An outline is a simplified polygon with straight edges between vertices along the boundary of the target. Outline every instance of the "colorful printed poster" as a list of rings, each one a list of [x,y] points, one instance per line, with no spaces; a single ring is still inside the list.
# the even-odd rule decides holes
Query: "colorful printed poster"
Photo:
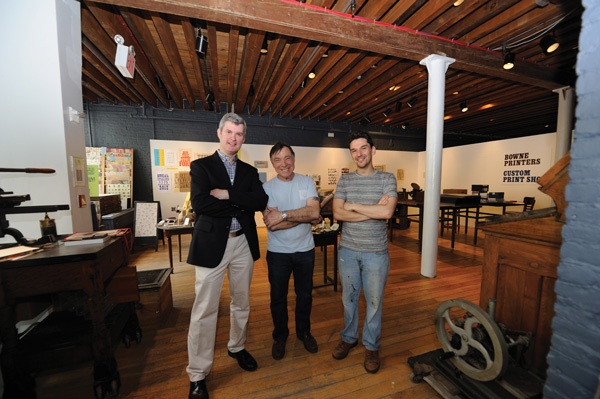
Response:
[[[183,167],[190,167],[190,164],[192,160],[192,150],[190,149],[179,149],[179,162],[178,166]]]
[[[168,167],[169,168],[174,168],[178,166],[177,158],[177,154],[175,151],[169,150],[165,150],[165,161],[164,166]]]
[[[87,165],[88,184],[90,192],[90,197],[95,197],[99,196],[99,170],[98,165]]]
[[[157,166],[164,166],[165,164],[165,159],[164,150],[160,149],[155,149],[154,152],[154,165]]]
[[[190,192],[191,177],[188,171],[180,171],[174,173],[173,191],[178,192]]]
[[[171,179],[169,174],[167,173],[157,173],[157,185],[156,189],[159,191],[171,191]]]

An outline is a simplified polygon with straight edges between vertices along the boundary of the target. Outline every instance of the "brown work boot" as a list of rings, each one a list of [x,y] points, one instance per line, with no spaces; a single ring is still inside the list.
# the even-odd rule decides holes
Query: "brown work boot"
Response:
[[[365,356],[364,367],[367,372],[371,373],[375,373],[379,370],[380,366],[380,362],[378,350],[375,351],[365,350]]]
[[[340,360],[345,358],[348,354],[351,348],[356,347],[359,341],[355,341],[354,343],[348,343],[342,340],[334,349],[332,353],[333,358]]]

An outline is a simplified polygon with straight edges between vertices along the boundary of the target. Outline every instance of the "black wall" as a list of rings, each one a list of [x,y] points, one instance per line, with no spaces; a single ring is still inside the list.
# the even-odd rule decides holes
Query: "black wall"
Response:
[[[86,147],[134,148],[133,200],[148,201],[153,200],[151,172],[150,140],[196,141],[203,142],[219,142],[216,131],[220,120],[225,111],[221,113],[211,112],[173,111],[153,108],[147,105],[143,107],[86,103],[85,108],[86,117],[85,121]],[[347,136],[350,130],[367,130],[361,125],[336,124],[317,121],[242,114],[248,126],[245,144],[274,144],[278,141],[283,141],[293,146],[347,148]],[[395,129],[383,129],[379,131],[368,130],[374,140],[376,148],[382,150],[415,151],[425,151],[425,132]],[[328,132],[333,132],[335,137],[328,137]]]

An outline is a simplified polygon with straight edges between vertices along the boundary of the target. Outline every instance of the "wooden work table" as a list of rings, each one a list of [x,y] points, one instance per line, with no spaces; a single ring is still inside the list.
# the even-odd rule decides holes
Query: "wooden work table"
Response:
[[[183,261],[182,260],[181,243],[181,234],[192,234],[194,230],[194,226],[189,226],[170,224],[165,224],[163,225],[157,225],[158,229],[162,230],[164,235],[167,239],[169,258],[169,265],[173,273],[174,273],[172,254],[172,236],[175,235],[179,238],[178,239],[179,262]]]

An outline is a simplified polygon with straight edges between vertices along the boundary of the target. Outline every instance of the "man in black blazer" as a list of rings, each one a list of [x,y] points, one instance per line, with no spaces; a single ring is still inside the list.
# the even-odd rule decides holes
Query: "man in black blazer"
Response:
[[[227,113],[221,119],[217,133],[220,143],[219,148],[213,155],[192,162],[190,167],[191,181],[191,206],[196,215],[193,235],[187,262],[196,266],[195,292],[196,296],[192,309],[188,339],[188,351],[189,363],[186,369],[190,379],[190,399],[209,398],[205,382],[213,363],[217,319],[220,295],[225,273],[228,273],[231,300],[230,307],[230,338],[228,344],[228,354],[237,360],[241,368],[248,371],[256,371],[257,363],[244,347],[249,311],[249,291],[254,262],[260,257],[259,245],[254,216],[255,212],[265,210],[268,198],[259,179],[257,169],[237,158],[237,154],[245,140],[246,122],[235,113]]]

